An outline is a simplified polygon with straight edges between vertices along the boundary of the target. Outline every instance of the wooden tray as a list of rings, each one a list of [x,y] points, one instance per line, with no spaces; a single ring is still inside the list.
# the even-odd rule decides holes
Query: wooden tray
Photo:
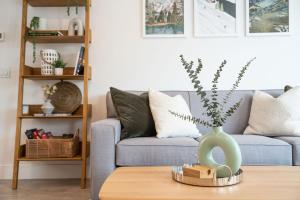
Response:
[[[183,173],[183,166],[175,166],[173,167],[172,168],[172,178],[176,181],[185,184],[196,186],[215,187],[221,187],[233,185],[237,184],[241,182],[243,178],[243,172],[241,168],[234,176],[224,178],[204,179],[192,177],[184,176]]]

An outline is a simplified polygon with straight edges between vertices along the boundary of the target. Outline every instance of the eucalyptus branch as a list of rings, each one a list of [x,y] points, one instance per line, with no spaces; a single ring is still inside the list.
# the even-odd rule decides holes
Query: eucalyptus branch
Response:
[[[211,127],[213,125],[208,122],[192,116],[190,115],[181,114],[171,111],[169,111],[170,113],[176,117],[177,117],[185,121],[192,122],[190,123],[197,124],[201,124],[207,127]]]
[[[222,119],[223,124],[227,119],[228,117],[232,116],[232,115],[240,106],[243,100],[242,97],[240,100],[228,109],[225,113],[224,117]]]
[[[206,96],[206,92],[204,91],[200,81],[199,78],[200,73],[203,67],[203,65],[201,59],[198,59],[198,65],[195,70],[195,71],[192,69],[194,64],[192,60],[189,64],[184,58],[183,55],[180,55],[181,61],[183,66],[188,74],[189,78],[190,78],[194,88],[196,91],[197,95],[199,95],[202,103],[203,103],[203,108],[204,106],[207,110],[207,113],[211,113],[212,112],[209,104],[209,100]]]
[[[226,95],[223,100],[223,105],[227,104],[227,103],[229,99],[233,93],[238,87],[241,81],[241,80],[248,69],[253,61],[257,58],[255,57],[253,58],[249,61],[248,62],[240,71],[238,75],[237,79],[233,85],[231,89]]]
[[[221,64],[218,69],[214,75],[213,82],[212,80],[211,101],[211,107],[213,110],[212,118],[213,120],[213,124],[217,126],[220,125],[221,125],[221,107],[219,110],[219,102],[217,101],[218,93],[218,81],[221,75],[221,73],[227,62],[225,59]]]

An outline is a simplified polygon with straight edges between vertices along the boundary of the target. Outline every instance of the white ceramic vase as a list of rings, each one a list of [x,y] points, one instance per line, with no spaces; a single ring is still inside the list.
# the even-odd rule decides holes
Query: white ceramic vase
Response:
[[[41,75],[49,76],[50,75],[54,75],[55,73],[54,67],[51,65],[60,58],[60,53],[59,55],[58,51],[51,49],[44,49],[40,51],[41,63]]]
[[[48,114],[52,114],[54,110],[54,106],[51,104],[51,100],[50,99],[46,99],[44,103],[41,108],[43,112],[43,113],[47,115]]]
[[[63,75],[63,68],[55,68],[55,74],[56,76],[60,76]]]
[[[75,18],[73,19],[69,22],[68,33],[69,36],[83,36],[84,34],[84,26],[82,20],[78,18]],[[77,30],[77,35],[76,33]]]
[[[238,144],[233,137],[228,134],[224,132],[222,127],[213,127],[210,133],[203,136],[199,145],[199,153],[198,151],[199,162],[204,165],[218,169],[217,170],[217,177],[220,178],[229,177],[236,173],[240,168],[242,162],[242,158],[240,149]],[[225,163],[223,164],[218,163],[214,160],[212,152],[215,147],[220,147],[223,151],[225,155]]]

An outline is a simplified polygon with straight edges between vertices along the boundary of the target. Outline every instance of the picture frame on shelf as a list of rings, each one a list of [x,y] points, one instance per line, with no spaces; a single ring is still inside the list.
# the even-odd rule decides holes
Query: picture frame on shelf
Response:
[[[143,37],[148,38],[161,38],[186,37],[186,11],[185,0],[143,0]]]
[[[238,20],[239,18],[237,10],[237,6],[239,1],[235,0],[228,0],[224,1],[224,0],[219,1],[203,0],[194,0],[194,37],[238,37]]]
[[[263,0],[259,1],[250,0],[246,0],[246,36],[271,36],[290,35],[292,32],[291,3],[290,0],[279,1],[273,0]]]

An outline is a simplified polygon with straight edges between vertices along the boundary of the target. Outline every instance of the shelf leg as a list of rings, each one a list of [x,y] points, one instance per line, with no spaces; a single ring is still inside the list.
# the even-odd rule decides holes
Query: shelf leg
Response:
[[[20,152],[20,138],[21,126],[22,122],[21,119],[18,118],[17,121],[16,129],[15,146],[14,159],[13,176],[12,185],[12,189],[17,189],[18,185],[18,181],[19,167],[19,160],[18,160]]]
[[[17,160],[14,161],[13,176],[12,185],[12,189],[15,189],[13,190],[17,189],[18,185],[18,179],[19,165],[19,161]]]
[[[88,110],[88,78],[89,54],[89,49],[90,33],[89,35],[90,27],[90,0],[86,0],[85,11],[85,26],[86,31],[85,36],[85,55],[84,80],[84,90],[83,107],[83,111],[82,132],[82,161],[81,182],[81,187],[83,190],[86,186],[86,174],[87,154],[87,125],[88,119],[87,121],[88,115],[87,116]]]
[[[80,185],[81,189],[85,189],[86,187],[86,166],[87,162],[86,149],[86,145],[83,141],[82,144],[82,164],[81,177],[81,181]]]
[[[14,161],[13,174],[12,185],[12,189],[17,189],[18,184],[19,164],[20,147],[21,133],[22,119],[18,117],[21,116],[22,112],[23,99],[24,79],[22,78],[24,65],[25,65],[25,55],[26,47],[25,40],[26,32],[27,20],[28,4],[27,0],[23,0],[22,3],[22,24],[21,35],[20,56],[19,79],[18,92],[18,107],[17,112],[16,131],[15,142]]]

